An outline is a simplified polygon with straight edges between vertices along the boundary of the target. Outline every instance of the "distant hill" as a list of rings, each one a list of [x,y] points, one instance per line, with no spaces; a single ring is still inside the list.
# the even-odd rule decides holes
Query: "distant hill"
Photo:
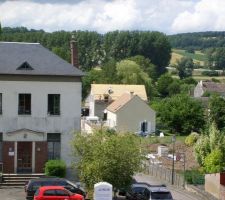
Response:
[[[208,48],[210,48],[225,47],[225,31],[217,32],[211,31],[207,31],[209,32],[203,32],[187,33],[171,35],[168,36],[169,40],[171,44],[172,48],[180,49],[184,49],[189,50],[187,49],[202,50]]]

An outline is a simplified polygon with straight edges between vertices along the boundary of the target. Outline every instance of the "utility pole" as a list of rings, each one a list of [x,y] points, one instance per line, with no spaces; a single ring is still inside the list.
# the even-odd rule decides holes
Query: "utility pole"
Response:
[[[184,161],[183,165],[184,175],[183,184],[184,189],[185,187],[185,175],[186,165],[185,167],[186,161],[186,156],[184,151],[183,156],[183,163]]]

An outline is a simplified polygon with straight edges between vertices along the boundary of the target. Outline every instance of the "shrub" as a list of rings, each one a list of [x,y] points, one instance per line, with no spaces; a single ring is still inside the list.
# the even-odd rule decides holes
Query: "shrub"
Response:
[[[204,76],[219,76],[219,73],[216,71],[212,70],[210,71],[203,71],[202,74]]]
[[[185,173],[185,181],[189,184],[199,185],[203,185],[205,182],[204,174],[197,170],[187,170]]]
[[[204,164],[204,168],[207,173],[217,173],[223,171],[223,169],[225,166],[224,157],[222,151],[218,149],[214,150],[209,154],[206,156]]]
[[[60,160],[48,160],[50,161],[46,162],[45,167],[45,174],[48,176],[52,176],[61,177],[61,178],[65,177],[66,173],[66,165],[64,161]]]
[[[185,144],[188,146],[193,146],[197,141],[199,137],[199,134],[195,132],[193,132],[188,136],[187,136],[185,140]]]

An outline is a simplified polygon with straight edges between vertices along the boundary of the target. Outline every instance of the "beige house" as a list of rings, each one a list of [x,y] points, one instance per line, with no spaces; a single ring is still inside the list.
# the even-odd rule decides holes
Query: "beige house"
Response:
[[[106,108],[107,114],[107,125],[111,128],[115,129],[116,131],[123,132],[134,132],[140,134],[146,135],[155,132],[155,111],[140,97],[131,93],[126,92],[120,97]]]
[[[119,98],[120,96],[126,92],[133,92],[133,94],[138,95],[142,100],[147,102],[147,96],[146,92],[145,87],[144,85],[135,85],[115,84],[91,84],[91,90],[89,95],[87,99],[86,100],[85,104],[89,109],[89,116],[98,116],[100,119],[103,118],[103,115],[106,108],[108,106],[113,102]]]

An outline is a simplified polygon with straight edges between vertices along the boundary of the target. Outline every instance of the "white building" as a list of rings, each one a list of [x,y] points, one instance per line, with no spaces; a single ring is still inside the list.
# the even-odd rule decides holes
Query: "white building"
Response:
[[[156,118],[156,114],[154,110],[144,101],[138,95],[134,95],[129,93],[124,93],[124,94],[112,103],[106,108],[107,120],[107,125],[111,128],[115,129],[116,131],[123,132],[132,132],[144,135],[147,135],[152,133],[155,132]]]
[[[101,120],[104,116],[104,112],[107,106],[108,106],[126,92],[131,92],[137,95],[143,100],[147,102],[147,96],[146,92],[145,87],[144,85],[136,85],[116,84],[91,84],[91,90],[86,100],[86,105],[89,109],[89,115],[92,116],[98,116]]]
[[[50,159],[63,159],[69,167],[71,163],[71,151],[70,144],[74,131],[80,131],[81,91],[81,78],[83,74],[79,69],[68,63],[37,43],[20,43],[0,42],[0,163],[2,160],[4,167],[4,173],[13,173],[28,172],[38,173],[43,172],[43,168],[46,161]],[[72,54],[77,51],[73,45]]]

